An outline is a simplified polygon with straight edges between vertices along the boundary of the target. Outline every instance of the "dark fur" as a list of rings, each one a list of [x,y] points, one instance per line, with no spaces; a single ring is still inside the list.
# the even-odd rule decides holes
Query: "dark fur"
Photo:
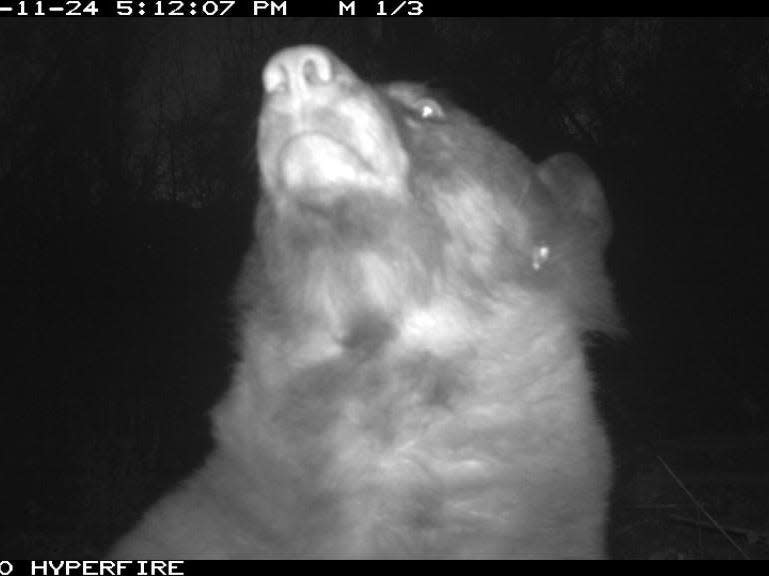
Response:
[[[277,54],[265,70],[267,93],[260,120],[259,157],[264,193],[258,215],[258,239],[245,262],[238,288],[241,360],[231,390],[213,413],[218,447],[203,469],[149,513],[143,524],[114,551],[115,556],[199,557],[600,557],[603,553],[610,464],[608,445],[593,406],[591,384],[580,339],[588,331],[615,331],[618,323],[601,258],[611,231],[600,185],[576,156],[556,156],[538,166],[472,117],[414,85],[369,86],[322,48],[302,47]]]

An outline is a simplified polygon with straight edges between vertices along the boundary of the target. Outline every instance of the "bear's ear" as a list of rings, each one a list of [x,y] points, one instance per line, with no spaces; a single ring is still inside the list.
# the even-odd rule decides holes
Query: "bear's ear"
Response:
[[[601,249],[607,245],[612,232],[611,218],[601,185],[594,173],[581,158],[573,154],[565,153],[552,156],[539,165],[536,172],[538,177],[549,189],[560,209],[567,219],[576,219],[581,222],[586,232],[595,239]]]

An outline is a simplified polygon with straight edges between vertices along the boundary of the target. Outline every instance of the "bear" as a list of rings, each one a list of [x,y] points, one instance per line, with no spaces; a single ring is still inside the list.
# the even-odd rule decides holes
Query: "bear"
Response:
[[[256,147],[261,186],[253,245],[245,257],[235,292],[239,358],[229,390],[212,412],[215,448],[201,469],[158,504],[109,553],[116,558],[505,558],[600,558],[606,555],[607,511],[612,469],[609,441],[596,407],[585,351],[591,333],[616,334],[622,331],[603,259],[612,225],[601,184],[586,164],[574,154],[558,154],[538,164],[465,111],[418,84],[369,85],[326,47],[307,45],[283,49],[269,60],[262,73],[264,91]]]

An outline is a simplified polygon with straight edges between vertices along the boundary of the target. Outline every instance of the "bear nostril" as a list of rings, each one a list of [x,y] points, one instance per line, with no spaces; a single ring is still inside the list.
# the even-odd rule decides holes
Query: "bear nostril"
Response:
[[[265,67],[262,80],[265,92],[270,93],[288,90],[288,74],[284,66],[277,64],[275,65]]]
[[[310,53],[302,65],[302,75],[304,82],[308,85],[325,84],[329,83],[332,79],[333,74],[331,62],[323,53]]]

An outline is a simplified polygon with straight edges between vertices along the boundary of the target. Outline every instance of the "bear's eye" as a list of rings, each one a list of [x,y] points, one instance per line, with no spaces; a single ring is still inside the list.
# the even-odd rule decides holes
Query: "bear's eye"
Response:
[[[427,120],[439,120],[444,118],[444,112],[440,105],[435,100],[424,98],[417,101],[414,108],[420,119]]]

